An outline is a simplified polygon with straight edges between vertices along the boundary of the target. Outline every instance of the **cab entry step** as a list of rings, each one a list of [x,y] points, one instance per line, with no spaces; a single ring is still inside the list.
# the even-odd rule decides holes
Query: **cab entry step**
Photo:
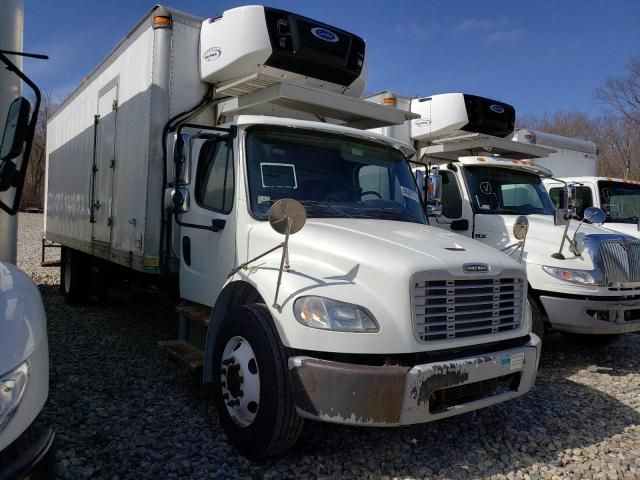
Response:
[[[190,370],[195,371],[203,367],[204,361],[204,352],[183,340],[170,340],[166,341],[159,341],[158,345],[162,350],[166,352],[169,357],[178,362],[187,366]]]

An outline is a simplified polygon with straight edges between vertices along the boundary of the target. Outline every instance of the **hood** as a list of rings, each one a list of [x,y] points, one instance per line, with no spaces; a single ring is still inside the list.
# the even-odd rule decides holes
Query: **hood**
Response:
[[[26,359],[46,337],[46,318],[39,290],[28,276],[14,265],[0,262],[0,375],[14,368]]]
[[[483,263],[490,267],[490,274],[498,275],[505,269],[524,271],[523,267],[516,261],[496,251],[492,248],[458,234],[422,224],[383,220],[359,219],[324,219],[309,219],[303,229],[290,238],[290,256],[293,263],[297,256],[301,261],[322,262],[328,270],[344,267],[343,263],[361,265],[394,272],[405,277],[406,282],[413,273],[428,270],[439,270],[448,272],[452,276],[469,276],[463,269],[463,265],[469,263]],[[281,241],[283,237],[273,232],[266,221],[252,227],[250,235],[251,255],[258,255],[261,247]],[[264,244],[261,239],[274,239]]]
[[[608,222],[603,224],[603,228],[616,233],[621,233],[632,236],[636,238],[640,238],[640,231],[638,228],[637,224]]]
[[[574,256],[569,249],[569,245],[566,241],[562,252],[567,259],[563,260],[552,259],[551,255],[559,250],[565,225],[555,225],[553,215],[528,215],[529,227],[525,247],[525,256],[527,263],[562,266],[569,268],[577,268],[590,270],[594,268],[593,260],[585,253],[578,257]],[[517,241],[513,235],[513,225],[518,217],[517,215],[476,215],[476,231],[488,232],[486,243],[494,244],[498,248],[503,248]],[[568,229],[567,234],[571,240],[580,224],[579,232],[586,235],[611,235],[611,231],[598,226],[572,220]]]

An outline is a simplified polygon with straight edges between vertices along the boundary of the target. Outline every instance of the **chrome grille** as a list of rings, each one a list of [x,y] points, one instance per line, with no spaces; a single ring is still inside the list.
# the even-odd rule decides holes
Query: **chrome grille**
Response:
[[[599,264],[608,284],[622,284],[640,282],[640,242],[635,241],[624,244],[620,241],[606,241],[599,244]]]
[[[434,341],[484,335],[513,330],[520,327],[523,315],[524,280],[516,278],[501,279],[495,278],[487,279],[414,281],[412,304],[414,315],[414,326],[417,337],[423,341]]]

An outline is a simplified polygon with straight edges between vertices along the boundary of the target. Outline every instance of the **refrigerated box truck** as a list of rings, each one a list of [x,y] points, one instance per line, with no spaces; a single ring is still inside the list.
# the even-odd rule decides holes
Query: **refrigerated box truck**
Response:
[[[574,185],[577,202],[577,215],[581,219],[585,209],[591,207],[601,208],[607,214],[603,225],[608,229],[640,238],[640,179],[626,179],[598,176],[598,153],[596,145],[590,141],[557,135],[530,129],[520,129],[515,131],[513,139],[519,142],[553,148],[556,152],[543,159],[535,159],[536,164],[542,164],[552,170],[555,177],[544,181],[554,203],[560,204],[562,191],[566,182]]]
[[[640,241],[621,233],[571,219],[576,212],[566,204],[554,206],[543,184],[551,180],[552,172],[547,167],[558,164],[571,170],[585,163],[595,162],[594,158],[581,158],[596,151],[594,144],[584,145],[573,139],[565,139],[562,143],[512,142],[516,108],[503,102],[462,93],[451,93],[414,98],[383,92],[367,98],[379,104],[397,104],[398,108],[421,115],[398,126],[384,127],[376,131],[413,144],[418,149],[421,163],[435,167],[442,177],[442,204],[432,219],[432,224],[448,231],[454,231],[475,239],[522,259],[527,268],[529,300],[532,306],[534,332],[542,337],[547,327],[564,332],[577,341],[592,344],[608,344],[620,334],[640,331]],[[580,159],[559,150],[562,145],[581,149]],[[526,238],[517,238],[514,233],[527,224]],[[557,194],[564,198],[565,186]],[[570,196],[575,197],[575,190],[570,189]]]
[[[426,422],[500,403],[525,394],[533,385],[539,357],[539,339],[530,332],[530,312],[526,306],[527,282],[521,264],[475,241],[430,227],[407,159],[416,152],[407,144],[366,131],[377,126],[403,123],[411,114],[360,100],[366,77],[366,44],[359,36],[317,21],[269,7],[251,6],[230,9],[217,18],[203,19],[160,6],[153,9],[59,108],[48,124],[46,238],[62,243],[61,289],[68,302],[83,301],[126,277],[177,278],[183,303],[179,305],[180,339],[162,344],[170,354],[203,371],[203,381],[212,382],[218,413],[229,440],[248,457],[260,457],[284,450],[296,441],[305,418],[354,425],[391,426]]]

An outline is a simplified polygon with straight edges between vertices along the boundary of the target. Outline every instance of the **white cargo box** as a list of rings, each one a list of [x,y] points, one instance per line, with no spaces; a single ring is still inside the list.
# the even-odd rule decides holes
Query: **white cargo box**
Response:
[[[354,98],[365,88],[365,42],[355,35],[291,13],[264,6],[232,8],[219,18],[206,20],[163,7],[155,7],[62,104],[48,124],[45,214],[46,239],[140,271],[159,273],[161,236],[166,179],[171,177],[172,167],[165,168],[163,157],[163,130],[169,119],[192,108],[200,102],[212,84],[216,106],[208,106],[189,122],[214,126],[218,120],[230,121],[241,113],[326,121],[363,129],[402,123],[412,114]]]
[[[45,204],[45,238],[139,270],[156,271],[158,266],[163,171],[162,154],[162,128],[169,118],[196,105],[206,92],[207,84],[201,82],[198,73],[199,63],[197,47],[202,19],[177,11],[156,7],[147,14],[130,33],[61,105],[49,121],[47,140],[47,170]],[[155,17],[171,17],[172,28],[164,28],[161,18],[154,29]]]
[[[550,169],[556,177],[596,176],[598,171],[597,154],[597,146],[591,141],[557,135],[529,129],[519,129],[515,131],[512,139],[523,144],[533,145],[555,149],[553,153],[546,158],[535,159],[535,163]]]

